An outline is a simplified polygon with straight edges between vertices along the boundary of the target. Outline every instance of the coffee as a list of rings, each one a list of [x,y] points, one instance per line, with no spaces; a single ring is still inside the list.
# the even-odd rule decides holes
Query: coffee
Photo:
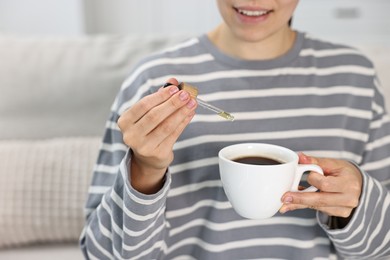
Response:
[[[233,159],[232,161],[239,163],[257,165],[276,165],[284,163],[282,162],[271,158],[256,156],[243,156],[245,157],[241,157]]]

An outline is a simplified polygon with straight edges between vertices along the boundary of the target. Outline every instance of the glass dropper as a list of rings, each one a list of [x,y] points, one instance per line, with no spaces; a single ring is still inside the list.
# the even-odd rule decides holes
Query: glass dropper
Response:
[[[234,116],[233,116],[229,113],[223,110],[208,103],[196,97],[198,104],[207,109],[216,113],[220,116],[228,120],[233,121],[234,121]]]

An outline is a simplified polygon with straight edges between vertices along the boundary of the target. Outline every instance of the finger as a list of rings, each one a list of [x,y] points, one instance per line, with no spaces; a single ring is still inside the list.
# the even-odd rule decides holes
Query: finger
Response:
[[[125,119],[130,123],[136,123],[142,118],[152,109],[162,104],[168,100],[174,95],[178,93],[179,91],[178,87],[174,85],[168,87],[147,96],[143,98],[132,106],[129,110],[124,113]]]
[[[304,152],[299,152],[298,155],[299,159],[299,163],[302,164],[313,164],[313,163],[310,157],[303,153]]]
[[[279,211],[281,214],[285,214],[287,212],[302,209],[312,209],[316,210],[317,209],[313,206],[304,205],[298,204],[283,204]]]
[[[300,152],[299,154],[298,152],[299,159],[299,163],[304,164],[315,164],[319,166],[323,169],[325,175],[329,175],[334,173],[336,168],[337,169],[338,169],[344,166],[345,166],[345,161],[332,159],[328,158],[313,157]]]
[[[282,196],[282,202],[286,204],[299,204],[308,206],[313,206],[317,208],[326,207],[342,207],[353,208],[357,207],[359,202],[357,198],[353,195],[348,195],[340,193],[316,192],[305,193],[301,192],[288,192]]]
[[[159,110],[155,110],[155,111],[151,116],[149,111],[153,110],[154,106],[169,99],[173,95],[177,94],[180,90],[175,86],[171,86],[168,88],[163,90],[145,97],[138,102],[132,107],[121,115],[118,120],[118,126],[122,132],[125,143],[130,146],[134,148],[139,146],[139,144],[145,144],[145,139],[149,133],[151,131],[158,126],[162,119],[158,115]],[[146,120],[142,120],[148,113],[150,117]],[[155,118],[149,118],[155,116]]]
[[[177,127],[177,124],[173,133],[162,139],[163,134],[160,134],[157,130],[152,132],[145,140],[142,147],[136,151],[137,155],[144,163],[149,164],[152,160],[154,168],[160,168],[164,167],[168,164],[173,160],[173,152],[172,154],[173,147],[178,137],[182,132],[191,120],[195,114],[194,109]]]
[[[170,78],[165,82],[167,83],[171,83],[169,84],[176,85],[176,87],[179,83],[176,78]]]
[[[178,86],[179,84],[179,83],[175,78],[172,78],[168,79],[166,83],[161,87],[164,88],[165,88],[169,86],[174,85]]]
[[[182,122],[176,127],[173,133],[169,135],[161,142],[160,146],[165,147],[169,147],[173,148],[173,146],[176,142],[178,138],[179,137],[195,115],[195,111],[192,111],[188,116],[184,118]]]
[[[302,209],[310,209],[323,212],[324,213],[330,216],[334,216],[346,218],[349,217],[353,210],[353,209],[346,207],[317,207],[313,205],[308,206],[310,205],[292,204],[287,204],[289,205],[284,204],[279,210],[280,214],[284,214],[287,212]]]
[[[307,177],[307,182],[311,185],[319,189],[320,191],[327,192],[343,193],[358,196],[360,196],[361,190],[361,182],[354,177],[356,175],[348,174],[348,170],[344,169],[344,174],[340,169],[336,169],[326,176],[324,176],[315,172],[311,172]]]
[[[324,192],[341,192],[345,191],[345,187],[347,187],[343,181],[339,181],[341,179],[333,176],[325,176],[316,172],[310,172],[307,177],[307,182],[311,185]]]
[[[147,133],[151,133],[155,129],[164,131],[159,131],[162,135],[162,139],[165,139],[166,135],[168,135],[173,132],[176,126],[175,123],[177,124],[183,120],[194,107],[196,103],[191,97],[187,91],[179,91],[165,102],[153,108],[138,121],[137,123],[141,129]],[[167,120],[167,119],[180,110],[179,117],[175,120],[176,117],[173,116],[173,119]]]
[[[154,141],[154,145],[158,146],[167,138],[172,141],[172,146],[186,126],[189,122],[188,117],[193,117],[197,104],[194,99],[190,99],[188,103],[184,106],[172,114],[163,121],[162,120],[161,124],[152,131],[151,131],[149,135],[150,139]],[[171,142],[168,141],[166,145]]]

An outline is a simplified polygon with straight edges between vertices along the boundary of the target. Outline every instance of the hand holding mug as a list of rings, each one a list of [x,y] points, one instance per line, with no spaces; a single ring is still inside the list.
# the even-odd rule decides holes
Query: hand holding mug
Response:
[[[321,192],[307,194],[294,192],[287,192],[282,198],[284,204],[280,211],[282,213],[289,211],[298,209],[311,208],[321,211],[331,216],[341,217],[345,218],[350,217],[353,209],[357,207],[361,193],[362,187],[362,177],[359,169],[349,162],[342,160],[312,157],[299,153],[299,162],[303,164],[317,164],[324,170],[324,175],[320,175],[316,173],[310,173],[307,179],[309,184],[318,188]]]
[[[294,191],[298,193],[313,193],[318,189],[312,186],[302,191],[298,190],[300,180],[304,172],[309,171],[314,171],[323,174],[322,169],[317,165],[312,164],[298,165],[298,156],[295,152],[283,147],[269,144],[253,143],[242,143],[223,148],[219,153],[219,163],[221,179],[225,192],[230,202],[237,213],[245,218],[258,219],[272,217],[281,208],[282,204],[281,197],[288,191]]]

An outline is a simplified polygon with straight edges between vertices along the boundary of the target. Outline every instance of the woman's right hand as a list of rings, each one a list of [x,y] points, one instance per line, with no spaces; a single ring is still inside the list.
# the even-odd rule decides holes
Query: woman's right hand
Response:
[[[189,123],[195,114],[197,104],[187,91],[179,90],[177,86],[178,80],[171,78],[167,82],[173,84],[165,88],[161,88],[156,92],[143,98],[122,114],[118,120],[118,125],[123,135],[123,141],[132,149],[131,170],[131,174],[130,178],[132,186],[140,192],[151,194],[159,190],[163,183],[163,179],[167,168],[173,160],[173,146],[182,132]]]

